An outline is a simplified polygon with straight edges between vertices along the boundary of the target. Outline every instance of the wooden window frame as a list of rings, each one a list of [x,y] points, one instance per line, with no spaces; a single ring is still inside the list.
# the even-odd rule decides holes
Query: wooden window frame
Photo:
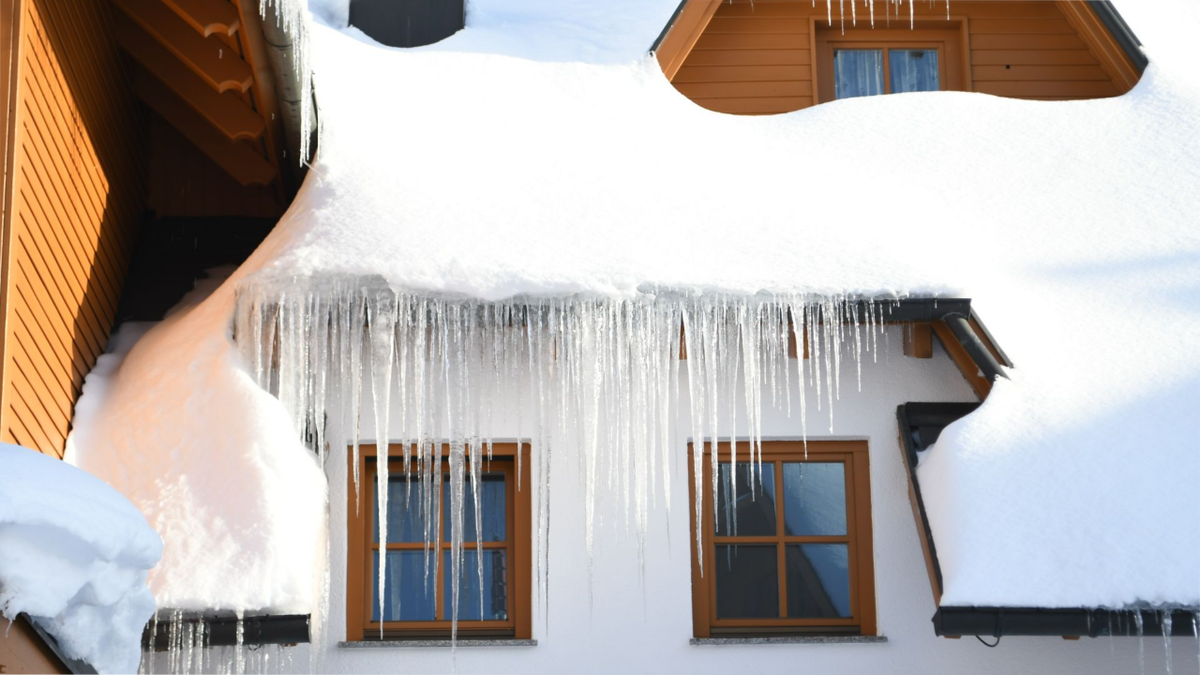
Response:
[[[508,618],[504,621],[458,621],[458,639],[495,638],[532,639],[531,618],[532,565],[529,444],[495,443],[491,462],[484,457],[482,473],[504,473],[506,477],[506,542],[482,542],[483,549],[505,549],[508,562]],[[384,622],[381,636],[380,622],[372,621],[374,580],[372,552],[379,546],[373,540],[374,516],[376,492],[372,485],[377,470],[378,454],[376,445],[361,445],[359,460],[360,487],[356,496],[353,480],[354,462],[351,452],[349,460],[347,555],[347,641],[364,641],[450,638],[451,620]],[[439,532],[436,616],[443,616],[444,602],[442,591],[445,567],[440,558],[450,547]],[[389,448],[389,470],[392,476],[403,475],[403,447],[392,444]],[[388,542],[387,550],[425,550],[424,542],[408,543]],[[446,473],[449,448],[447,444],[443,449],[442,474]],[[475,550],[476,543],[464,543],[464,550]],[[417,480],[414,461],[413,479]]]
[[[906,18],[898,23],[894,18],[891,27],[881,26],[877,19],[875,28],[846,28],[844,32],[837,27],[826,27],[823,21],[813,21],[814,50],[815,104],[837,100],[833,62],[833,51],[843,49],[861,49],[884,50],[884,95],[890,94],[890,64],[885,51],[893,49],[921,49],[938,51],[939,64],[939,85],[941,91],[970,91],[968,79],[969,69],[964,45],[968,44],[966,19],[955,17],[948,21],[917,21],[915,27],[911,28]]]
[[[705,568],[702,575],[697,556],[695,500],[696,478],[691,460],[696,449],[689,442],[689,496],[691,529],[693,624],[695,637],[730,636],[776,636],[794,634],[876,636],[876,619],[868,445],[866,441],[810,441],[805,449],[803,441],[764,441],[762,448],[764,463],[803,462],[837,462],[845,465],[847,532],[845,536],[788,536],[780,534],[783,526],[783,472],[778,465],[775,472],[777,533],[773,536],[751,537],[720,537],[721,543],[775,544],[780,558],[778,567],[780,616],[785,617],[787,604],[786,566],[783,562],[787,544],[810,543],[848,543],[849,553],[850,601],[851,616],[847,618],[718,619],[716,615],[716,584],[712,564],[718,539],[715,535],[713,494],[709,480],[712,468],[712,453],[709,445],[703,447],[702,521]],[[751,448],[748,442],[738,442],[736,459],[749,462]],[[730,444],[718,443],[718,462],[730,459]]]

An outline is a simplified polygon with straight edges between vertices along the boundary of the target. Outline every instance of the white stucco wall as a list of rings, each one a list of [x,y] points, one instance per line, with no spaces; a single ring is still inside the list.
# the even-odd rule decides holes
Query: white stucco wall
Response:
[[[588,566],[583,537],[583,498],[572,448],[558,446],[552,472],[549,599],[547,608],[534,601],[533,631],[537,647],[436,648],[339,648],[336,643],[345,639],[347,467],[336,453],[329,463],[331,511],[331,605],[316,667],[330,673],[717,673],[746,672],[911,673],[1139,673],[1139,645],[1137,639],[1004,638],[997,649],[988,649],[973,638],[954,640],[935,637],[930,619],[935,609],[908,498],[895,419],[896,406],[909,401],[973,401],[975,396],[938,344],[931,361],[903,357],[899,329],[890,329],[887,356],[863,365],[861,393],[856,392],[853,364],[843,364],[842,397],[836,406],[835,434],[828,434],[828,414],[809,407],[809,438],[869,440],[878,630],[888,641],[882,644],[827,644],[692,646],[690,538],[686,460],[688,436],[686,385],[681,387],[682,431],[673,441],[671,510],[653,514],[643,569],[639,569],[635,538],[619,526],[597,533],[593,605],[588,603]],[[799,420],[768,410],[762,431],[767,438],[799,439]],[[1196,672],[1197,654],[1195,640],[1174,639],[1175,672]],[[1145,639],[1145,672],[1164,671],[1162,638]],[[294,648],[290,665],[300,672],[309,668],[308,646]],[[496,438],[516,438],[517,430],[510,411],[496,431]],[[621,522],[615,501],[603,502],[606,522]],[[374,423],[364,419],[364,434]]]

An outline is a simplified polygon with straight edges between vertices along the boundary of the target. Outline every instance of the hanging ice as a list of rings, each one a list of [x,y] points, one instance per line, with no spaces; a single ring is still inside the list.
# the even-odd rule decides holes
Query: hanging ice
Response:
[[[646,293],[632,299],[578,297],[491,302],[421,296],[389,287],[379,279],[294,279],[256,280],[239,290],[235,338],[260,385],[279,397],[291,413],[298,431],[322,458],[328,448],[347,448],[358,457],[362,387],[371,387],[380,462],[377,494],[380,542],[387,540],[387,443],[403,447],[403,469],[425,515],[427,552],[435,552],[441,514],[443,443],[448,449],[450,563],[452,622],[457,627],[458,591],[464,557],[463,506],[468,497],[479,508],[479,465],[492,446],[492,402],[507,399],[523,380],[531,386],[533,485],[518,487],[533,490],[538,598],[546,600],[550,514],[550,469],[557,439],[570,439],[581,450],[580,479],[585,497],[585,541],[591,558],[599,494],[615,495],[643,550],[652,505],[669,502],[672,425],[677,416],[676,376],[686,355],[694,468],[698,477],[704,449],[715,453],[719,434],[732,443],[741,434],[749,438],[749,453],[732,461],[752,461],[753,490],[761,476],[761,430],[765,389],[772,407],[791,406],[789,350],[796,349],[796,378],[815,385],[818,408],[827,408],[832,429],[834,403],[839,394],[843,351],[858,364],[879,346],[875,336],[887,318],[891,304],[850,297],[689,295],[670,292]],[[805,386],[799,388],[800,433],[807,436]],[[381,598],[387,583],[383,556],[378,571]],[[713,462],[709,486],[716,495],[718,463]],[[433,553],[426,573],[435,574],[441,557]],[[703,492],[696,490],[694,506],[699,519]]]

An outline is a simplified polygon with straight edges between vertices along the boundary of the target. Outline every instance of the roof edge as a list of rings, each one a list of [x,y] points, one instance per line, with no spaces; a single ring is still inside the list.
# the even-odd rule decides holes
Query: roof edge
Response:
[[[649,48],[648,53],[652,54],[657,52],[662,43],[673,27],[682,13],[689,0],[681,0],[681,1],[659,34]]]
[[[1117,10],[1110,0],[1088,0],[1088,4],[1140,74],[1144,71],[1150,61],[1142,49],[1142,44],[1130,27]]]
[[[1075,637],[1126,636],[1128,637],[1162,636],[1167,629],[1173,637],[1193,637],[1193,624],[1200,609],[1190,607],[1166,609],[1142,608],[1111,609],[1099,608],[975,607],[952,606],[939,608],[932,619],[936,635],[946,637],[960,637],[966,635],[999,637],[1008,636],[1050,636]]]

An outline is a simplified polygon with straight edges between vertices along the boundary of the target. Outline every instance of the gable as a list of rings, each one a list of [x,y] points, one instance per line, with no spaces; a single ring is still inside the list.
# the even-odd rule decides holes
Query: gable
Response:
[[[719,112],[742,114],[769,114],[795,111],[832,99],[830,73],[821,71],[828,57],[822,57],[822,41],[856,39],[947,40],[953,57],[953,71],[942,89],[966,91],[1033,100],[1074,100],[1117,96],[1130,90],[1140,78],[1140,69],[1102,18],[1119,21],[1112,9],[1095,8],[1095,3],[1018,1],[1009,2],[961,0],[945,5],[915,7],[911,24],[907,9],[898,17],[889,2],[876,5],[874,20],[862,7],[842,17],[837,6],[782,0],[720,2],[691,0],[682,7],[671,29],[665,33],[658,50],[660,64],[676,89],[701,106]]]

